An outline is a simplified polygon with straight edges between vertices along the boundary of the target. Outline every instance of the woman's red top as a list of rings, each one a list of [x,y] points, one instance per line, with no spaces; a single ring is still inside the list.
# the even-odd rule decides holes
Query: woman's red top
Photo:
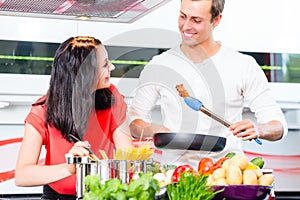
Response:
[[[113,84],[109,87],[113,94],[115,102],[110,109],[93,111],[90,117],[86,133],[83,139],[89,142],[92,149],[98,157],[101,157],[99,151],[101,149],[105,151],[109,158],[113,158],[114,143],[113,138],[114,131],[125,121],[127,106],[124,100],[124,98]],[[45,127],[45,116],[46,112],[45,105],[33,105],[30,111],[24,122],[30,124],[39,132],[43,139],[43,145],[45,145],[46,152],[45,165],[53,165],[62,163],[66,163],[65,155],[70,150],[74,143],[71,143],[64,139],[59,131],[52,126]],[[56,182],[49,184],[50,187],[60,194],[76,195],[76,175],[71,176]],[[36,103],[45,101],[46,96],[39,98]]]

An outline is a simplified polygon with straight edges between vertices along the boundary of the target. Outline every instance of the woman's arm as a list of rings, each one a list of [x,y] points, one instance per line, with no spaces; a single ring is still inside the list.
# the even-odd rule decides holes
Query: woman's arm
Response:
[[[47,166],[42,165],[38,165],[38,161],[40,156],[41,151],[43,142],[41,136],[33,126],[27,123],[25,125],[25,131],[19,153],[16,166],[15,175],[15,184],[18,186],[38,186],[48,184],[59,180],[67,177],[75,173],[76,169],[75,165],[71,164],[62,163],[62,164]],[[84,148],[78,148],[79,144],[76,143],[70,151],[76,147],[77,151],[76,150],[77,154],[83,154],[88,153]]]

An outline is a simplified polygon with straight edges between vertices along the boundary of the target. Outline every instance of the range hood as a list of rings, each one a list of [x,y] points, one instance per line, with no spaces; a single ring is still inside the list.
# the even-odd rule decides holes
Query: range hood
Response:
[[[75,20],[78,19],[95,21],[108,22],[118,22],[131,23],[164,4],[172,0],[0,0],[0,15],[27,16],[32,17],[36,17],[62,19],[71,19]]]

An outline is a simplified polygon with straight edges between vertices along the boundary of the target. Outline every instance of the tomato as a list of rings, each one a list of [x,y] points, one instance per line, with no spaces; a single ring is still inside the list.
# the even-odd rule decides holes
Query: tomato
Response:
[[[213,160],[210,158],[203,158],[203,160],[202,158],[198,164],[198,172],[203,175],[211,174],[210,173],[210,171],[214,164]]]
[[[215,170],[222,167],[222,166],[216,163],[214,164],[212,165],[214,166],[211,166],[209,171],[208,174],[212,174]]]
[[[183,173],[183,172],[187,171],[193,173],[194,173],[194,171],[193,167],[187,164],[183,165],[181,165],[175,168],[175,169],[172,175],[172,182],[173,182],[177,183],[179,181],[180,177]]]
[[[225,157],[221,158],[215,163],[221,165],[221,167],[224,162],[225,161],[228,159],[231,159],[228,157]]]
[[[133,170],[129,170],[128,174],[129,178],[129,182],[128,183],[132,180],[133,176],[134,175]]]

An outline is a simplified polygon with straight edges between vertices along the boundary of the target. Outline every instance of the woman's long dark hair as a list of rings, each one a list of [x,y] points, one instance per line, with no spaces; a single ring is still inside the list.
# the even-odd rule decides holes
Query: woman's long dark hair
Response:
[[[54,126],[57,129],[61,131],[63,137],[70,141],[72,141],[69,136],[71,134],[82,139],[86,129],[91,110],[94,106],[94,95],[92,95],[92,89],[96,84],[99,78],[99,68],[97,58],[96,47],[102,44],[99,40],[92,37],[71,37],[60,45],[56,52],[51,73],[50,86],[47,94],[46,103],[46,124]]]

